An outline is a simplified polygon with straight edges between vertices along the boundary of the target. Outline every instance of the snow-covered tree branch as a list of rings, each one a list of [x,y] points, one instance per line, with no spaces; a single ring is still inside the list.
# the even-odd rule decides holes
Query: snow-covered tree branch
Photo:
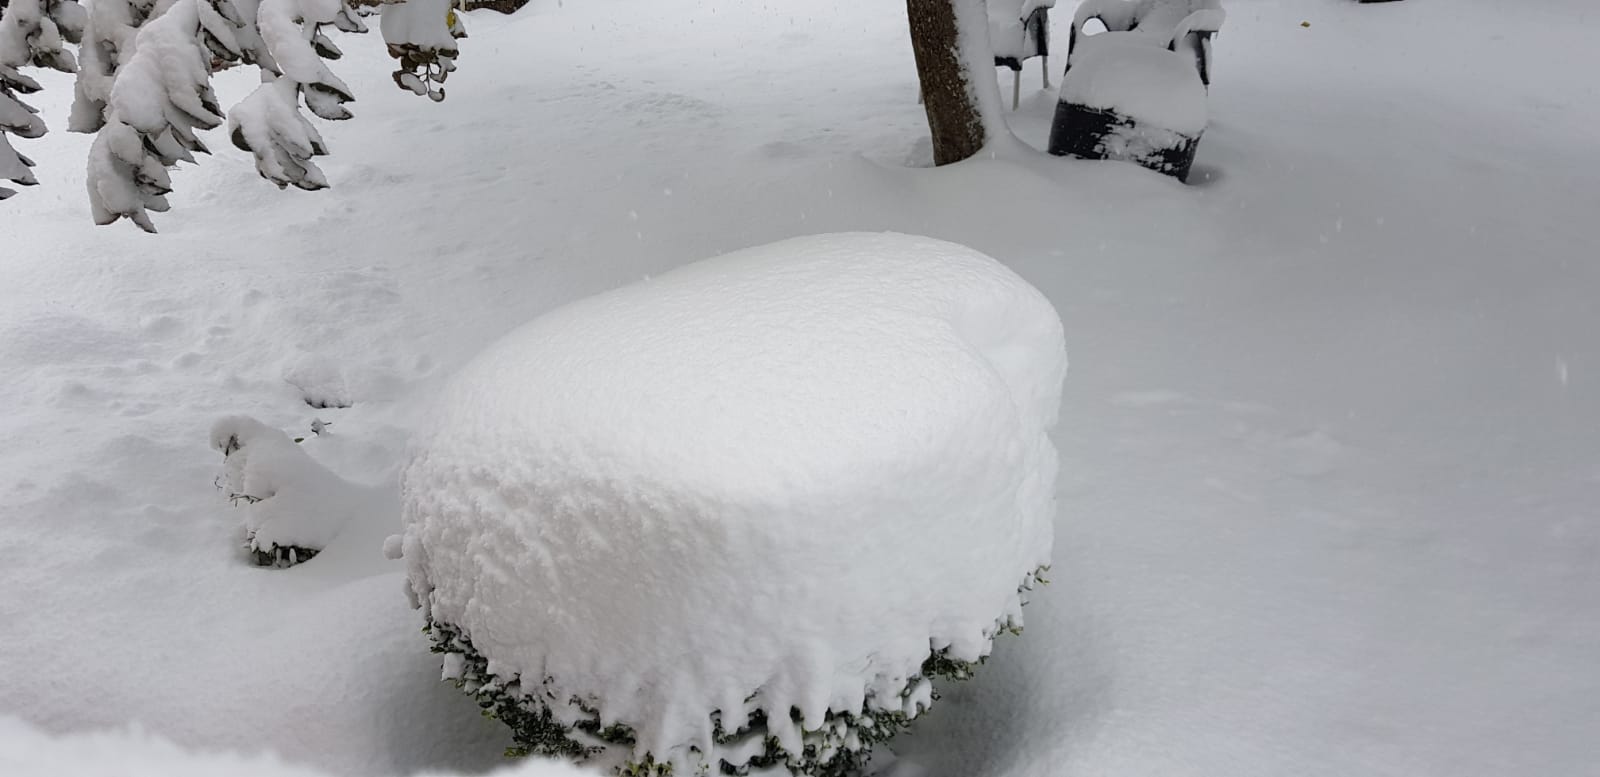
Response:
[[[327,146],[313,125],[300,113],[301,101],[316,115],[326,120],[344,120],[354,116],[344,105],[355,98],[349,87],[328,69],[323,60],[340,58],[343,54],[321,30],[328,23],[347,32],[366,32],[366,28],[350,6],[336,0],[263,0],[257,16],[259,33],[276,67],[270,73],[264,68],[262,85],[229,113],[229,133],[235,146],[254,154],[258,173],[282,188],[292,185],[307,191],[327,187],[326,177],[310,158],[327,154]]]
[[[218,127],[224,116],[210,85],[212,57],[235,62],[241,56],[229,17],[238,17],[227,0],[177,0],[166,12],[140,29],[132,56],[122,66],[109,94],[104,121],[90,150],[87,186],[95,223],[105,225],[126,217],[148,232],[156,231],[147,211],[165,212],[169,207],[165,197],[172,189],[168,169],[181,160],[194,162],[193,152],[210,153],[194,131]]]
[[[97,0],[91,8],[80,52],[80,68],[75,85],[75,96],[68,127],[71,132],[96,133],[104,124],[104,114],[116,72],[132,54],[134,39],[139,29],[155,11],[156,0]]]
[[[46,126],[33,107],[22,101],[17,95],[40,91],[38,82],[20,72],[24,66],[43,67],[72,73],[78,68],[74,56],[63,45],[81,40],[86,19],[85,11],[73,0],[0,0],[0,179],[23,185],[33,185],[37,182],[31,170],[34,162],[12,148],[8,135],[35,139],[46,133]],[[16,191],[0,186],[0,199],[6,199]]]
[[[18,96],[39,91],[39,83],[20,72],[28,65],[78,73],[68,129],[97,135],[89,153],[87,185],[93,219],[101,225],[127,218],[148,232],[156,231],[149,213],[169,210],[170,168],[210,151],[197,133],[220,126],[226,116],[231,142],[254,155],[259,174],[281,188],[322,189],[329,183],[311,158],[328,153],[327,145],[301,108],[325,120],[348,120],[354,93],[324,62],[342,57],[327,28],[354,33],[367,31],[354,5],[346,0],[100,0],[88,14],[73,0],[0,0],[0,178],[27,186],[37,183],[32,161],[13,148],[9,136],[35,138],[47,131],[42,118]],[[394,79],[402,89],[443,100],[442,82],[454,68],[457,38],[466,36],[448,0],[401,0],[384,5],[384,34],[390,53],[401,62]],[[225,114],[209,83],[214,70],[239,62],[259,68],[262,85]],[[79,43],[83,67],[63,43]],[[16,193],[0,188],[0,199]]]

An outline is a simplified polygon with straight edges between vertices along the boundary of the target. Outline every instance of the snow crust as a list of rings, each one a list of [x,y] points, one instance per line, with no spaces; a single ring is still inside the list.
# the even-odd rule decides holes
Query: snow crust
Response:
[[[277,756],[195,752],[137,729],[52,736],[16,718],[0,716],[0,773],[12,777],[328,777],[328,773],[289,764]],[[515,767],[494,771],[494,777],[593,777],[594,773],[565,763],[527,758]],[[418,777],[450,777],[439,771]]]
[[[827,711],[918,710],[899,696],[933,649],[969,662],[987,654],[998,622],[1021,621],[1019,583],[1050,560],[1056,453],[1046,431],[1055,424],[1066,363],[1061,324],[1048,300],[1010,270],[970,248],[919,236],[854,233],[800,238],[725,255],[561,308],[508,335],[471,362],[445,390],[403,476],[404,551],[414,592],[432,619],[463,629],[501,677],[551,678],[551,697],[595,699],[604,719],[634,726],[641,749],[691,768],[691,745],[716,765],[710,714],[767,710],[781,744],[797,753],[801,732],[787,712],[798,707],[807,730],[820,726]]]
[[[1207,124],[1207,92],[1192,62],[1184,56],[1150,44],[1143,34],[1126,32],[1106,32],[1079,40],[1061,87],[1061,101],[1102,109],[1112,109],[1124,115],[1160,128],[1192,135],[1202,132]]]

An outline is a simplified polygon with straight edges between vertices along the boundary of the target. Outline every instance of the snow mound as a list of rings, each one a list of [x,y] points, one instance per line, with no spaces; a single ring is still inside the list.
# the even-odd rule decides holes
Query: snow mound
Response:
[[[840,234],[801,238],[718,257],[557,309],[506,336],[471,362],[447,387],[403,474],[404,552],[413,593],[431,620],[461,631],[501,678],[545,679],[548,698],[588,700],[604,719],[634,728],[638,751],[686,768],[718,763],[710,714],[765,711],[773,734],[790,753],[833,712],[918,711],[909,689],[933,651],[967,662],[986,656],[997,627],[1020,619],[1021,583],[1050,561],[1057,458],[1046,432],[1055,424],[1066,363],[1061,322],[1043,295],[1002,265],[962,245],[898,234]]]
[[[190,752],[166,740],[135,731],[103,732],[53,737],[14,718],[0,717],[0,773],[10,777],[220,777],[326,777],[324,773],[286,764],[271,755],[246,756],[235,754]],[[593,773],[566,764],[530,759],[513,768],[495,772],[496,777],[593,777]]]
[[[1207,92],[1192,61],[1184,56],[1151,44],[1148,36],[1135,32],[1107,32],[1081,39],[1070,60],[1071,66],[1063,79],[1060,96],[1061,101],[1092,108],[1113,110],[1124,116],[1165,129],[1193,136],[1203,131],[1207,123]]]
[[[360,488],[323,467],[285,433],[246,416],[225,417],[214,424],[210,438],[212,447],[225,455],[224,485],[230,499],[246,508],[245,532],[248,549],[262,558],[294,548],[297,555],[309,551],[322,551],[364,505]]]

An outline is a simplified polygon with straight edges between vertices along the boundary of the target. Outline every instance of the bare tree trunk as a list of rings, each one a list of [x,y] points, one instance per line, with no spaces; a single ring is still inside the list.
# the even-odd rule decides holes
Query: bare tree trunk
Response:
[[[1000,111],[1000,96],[993,74],[993,55],[988,40],[986,0],[907,0],[909,26],[927,115],[932,136],[935,164],[942,165],[954,163],[975,155],[1000,134],[1008,131]]]

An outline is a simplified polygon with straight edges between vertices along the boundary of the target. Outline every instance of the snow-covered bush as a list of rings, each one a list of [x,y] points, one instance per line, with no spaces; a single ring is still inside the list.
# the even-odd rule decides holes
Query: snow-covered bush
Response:
[[[1050,439],[1066,365],[1061,325],[1048,300],[1010,271],[971,248],[894,233],[807,237],[708,260],[556,310],[502,339],[470,363],[446,388],[403,473],[404,555],[414,602],[423,609],[445,671],[512,728],[524,752],[580,756],[627,774],[736,773],[776,766],[801,774],[843,774],[933,702],[933,675],[965,676],[987,655],[997,632],[1021,628],[1021,606],[1050,558],[1056,454]]]
[[[237,416],[220,419],[211,429],[211,446],[225,456],[223,485],[230,500],[246,509],[245,532],[246,549],[259,566],[288,567],[308,560],[322,551],[364,504],[361,487],[344,480],[315,461],[299,444],[285,433],[249,417]]]

